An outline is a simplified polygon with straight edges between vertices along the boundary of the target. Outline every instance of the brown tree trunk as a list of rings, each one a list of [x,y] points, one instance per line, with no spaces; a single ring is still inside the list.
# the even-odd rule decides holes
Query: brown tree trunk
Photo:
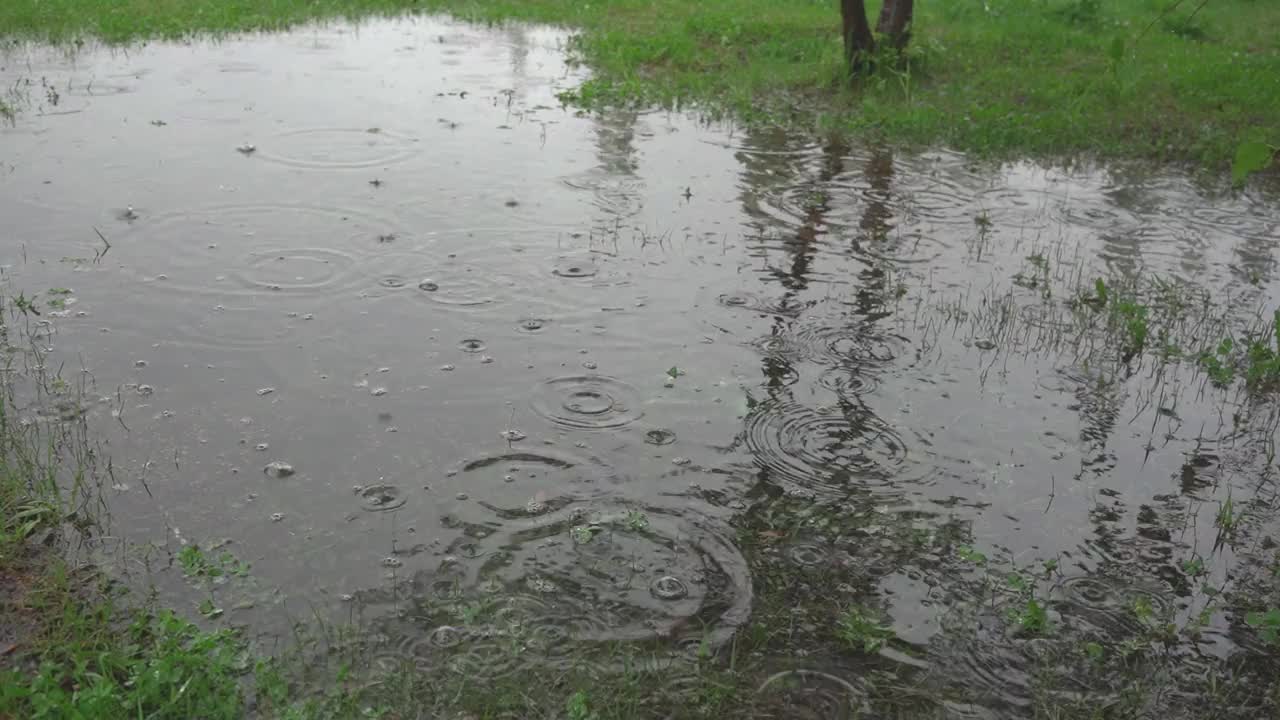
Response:
[[[910,27],[912,22],[914,9],[914,0],[885,0],[878,19],[876,32],[886,38],[893,48],[899,52],[905,49],[910,39]]]
[[[875,40],[867,19],[864,0],[841,0],[841,10],[845,57],[850,74],[854,76],[867,73],[871,68],[871,58],[875,50]]]

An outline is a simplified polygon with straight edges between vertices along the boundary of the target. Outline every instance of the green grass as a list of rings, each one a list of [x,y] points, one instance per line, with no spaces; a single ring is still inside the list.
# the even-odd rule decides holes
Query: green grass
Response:
[[[1190,1],[1165,12],[1176,0],[921,0],[908,62],[851,89],[843,78],[837,4],[832,0],[491,0],[8,0],[0,5],[0,35],[62,42],[93,35],[111,43],[212,33],[278,29],[316,19],[438,11],[481,22],[516,20],[555,23],[581,30],[573,49],[595,75],[572,99],[588,106],[640,102],[731,114],[746,121],[834,129],[910,145],[938,143],[987,155],[1084,155],[1190,161],[1224,171],[1243,141],[1280,142],[1280,3],[1265,0],[1214,0],[1192,17]]]

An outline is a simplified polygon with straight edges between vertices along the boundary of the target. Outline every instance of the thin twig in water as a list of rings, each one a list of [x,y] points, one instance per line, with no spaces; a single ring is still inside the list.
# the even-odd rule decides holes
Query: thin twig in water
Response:
[[[101,239],[105,247],[99,252],[95,252],[95,256],[94,263],[99,262],[111,248],[111,244],[100,230],[93,225],[93,229],[100,239]]]
[[[1043,512],[1043,514],[1047,514],[1056,496],[1056,477],[1051,474],[1051,489],[1046,507]]]

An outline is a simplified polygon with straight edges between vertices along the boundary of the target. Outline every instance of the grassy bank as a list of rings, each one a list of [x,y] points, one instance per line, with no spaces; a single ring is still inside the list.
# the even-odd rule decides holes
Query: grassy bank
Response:
[[[925,0],[919,4],[910,62],[850,90],[842,79],[838,10],[834,0],[608,0],[592,3],[571,0],[235,0],[10,0],[0,5],[0,35],[65,41],[89,35],[114,43],[212,33],[276,29],[316,19],[437,10],[480,21],[522,20],[563,24],[581,30],[574,49],[596,74],[573,98],[582,104],[653,103],[730,113],[750,121],[836,128],[907,144],[937,143],[995,156],[1075,154],[1188,161],[1224,169],[1242,140],[1280,141],[1280,5],[1262,0],[1218,0],[1206,4],[1182,0],[991,0],[987,1]]]

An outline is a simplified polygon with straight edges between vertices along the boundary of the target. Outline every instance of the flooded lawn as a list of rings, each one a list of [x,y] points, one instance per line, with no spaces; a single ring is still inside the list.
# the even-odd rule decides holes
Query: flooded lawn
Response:
[[[33,402],[32,416],[87,413],[114,465],[102,559],[179,606],[286,644],[294,619],[354,624],[374,674],[404,667],[496,685],[586,662],[603,678],[644,668],[657,679],[633,717],[687,717],[742,703],[758,718],[1270,717],[1278,711],[1275,444],[1280,363],[1274,329],[1280,208],[1261,193],[1223,194],[1175,172],[982,164],[944,152],[910,155],[835,140],[720,126],[665,112],[574,113],[556,99],[583,76],[563,63],[559,31],[404,21],[129,50],[14,48],[0,59],[0,83],[26,110],[0,133],[0,241],[6,290],[32,299],[28,321],[65,375],[92,381],[87,408]],[[698,669],[719,661],[739,684],[709,689]]]

